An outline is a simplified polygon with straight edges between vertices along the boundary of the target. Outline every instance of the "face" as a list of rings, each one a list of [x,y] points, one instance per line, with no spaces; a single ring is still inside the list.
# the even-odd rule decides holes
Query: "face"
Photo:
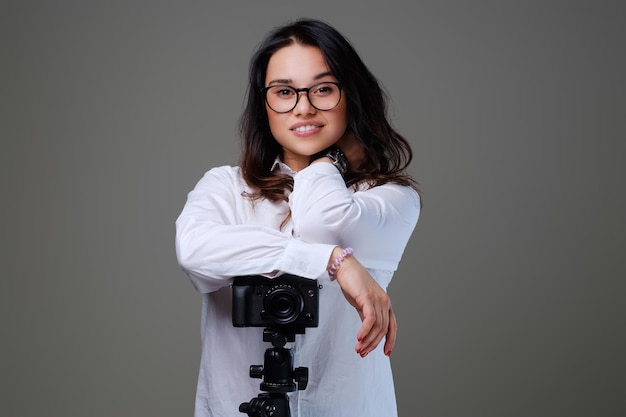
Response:
[[[300,96],[295,108],[287,113],[276,113],[266,105],[270,129],[273,136],[283,149],[283,162],[297,172],[309,165],[310,156],[325,149],[337,142],[346,133],[347,123],[346,101],[342,93],[341,101],[334,109],[323,111],[312,106],[304,92],[299,92]],[[336,78],[332,75],[319,48],[310,46],[304,46],[296,43],[275,51],[268,62],[265,86],[269,86],[278,84],[291,86],[295,88],[307,88],[322,82],[337,82]]]

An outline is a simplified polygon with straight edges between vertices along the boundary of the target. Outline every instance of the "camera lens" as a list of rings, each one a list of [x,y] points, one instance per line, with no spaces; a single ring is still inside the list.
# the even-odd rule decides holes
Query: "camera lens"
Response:
[[[279,324],[287,324],[292,323],[297,320],[304,307],[304,301],[299,292],[289,285],[281,285],[271,288],[268,292],[264,301],[265,312],[269,319]]]

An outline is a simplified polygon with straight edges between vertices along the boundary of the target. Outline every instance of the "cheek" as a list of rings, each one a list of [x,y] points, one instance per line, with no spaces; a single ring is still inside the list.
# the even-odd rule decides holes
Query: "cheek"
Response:
[[[348,115],[346,98],[342,96],[340,103],[336,109],[336,114],[337,120],[347,126],[348,123],[347,118],[348,120]]]
[[[278,123],[277,120],[277,114],[266,107],[266,113],[268,121],[270,127],[273,131],[273,127]]]
[[[283,119],[285,115],[276,113],[271,110],[267,112],[268,123],[270,131],[275,138],[284,130],[285,123]]]
[[[337,128],[338,132],[339,130],[342,135],[348,126],[347,113],[345,106],[341,107],[343,108],[338,109],[338,113],[333,114],[333,119],[334,123],[333,123]]]

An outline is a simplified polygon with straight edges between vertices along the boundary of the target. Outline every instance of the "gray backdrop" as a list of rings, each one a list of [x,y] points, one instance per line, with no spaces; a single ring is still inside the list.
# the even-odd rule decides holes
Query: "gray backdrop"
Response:
[[[199,357],[200,298],[177,266],[174,251],[174,222],[189,191],[207,168],[238,161],[236,123],[242,108],[248,60],[257,43],[270,28],[298,16],[321,17],[340,29],[351,41],[394,99],[390,111],[395,126],[411,140],[416,155],[411,171],[423,185],[425,208],[390,290],[401,329],[393,358],[401,416],[625,416],[624,268],[625,230],[624,166],[626,128],[624,15],[617,2],[599,1],[460,1],[290,2],[3,1],[0,12],[1,158],[2,203],[1,298],[2,320],[0,410],[1,416],[191,416]]]

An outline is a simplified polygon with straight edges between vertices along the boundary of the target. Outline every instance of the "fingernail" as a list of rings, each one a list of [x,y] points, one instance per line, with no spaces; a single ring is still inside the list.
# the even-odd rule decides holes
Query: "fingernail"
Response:
[[[390,356],[392,352],[392,350],[387,350],[385,353],[386,356]]]
[[[368,354],[368,352],[361,352],[360,355],[362,358],[366,357]]]

